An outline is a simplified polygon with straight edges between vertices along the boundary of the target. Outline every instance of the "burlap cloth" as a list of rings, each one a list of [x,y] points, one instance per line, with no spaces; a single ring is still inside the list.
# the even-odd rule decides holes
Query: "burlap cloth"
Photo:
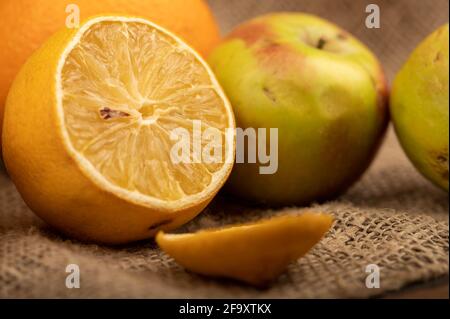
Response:
[[[298,298],[303,297],[369,297],[400,288],[414,282],[427,280],[448,274],[448,195],[436,188],[418,174],[404,155],[391,131],[374,163],[362,179],[343,196],[336,201],[314,206],[318,210],[328,212],[336,217],[334,228],[308,255],[290,266],[287,272],[268,289],[258,290],[230,281],[209,279],[186,272],[160,251],[151,240],[125,247],[111,248],[79,243],[60,236],[45,225],[29,211],[4,173],[0,173],[0,297],[246,297]],[[390,78],[412,49],[427,34],[448,20],[448,0],[359,1],[351,0],[285,0],[210,0],[211,4],[225,32],[240,21],[255,15],[274,10],[299,10],[316,13],[338,23],[355,34],[370,46],[380,57]],[[190,230],[245,221],[280,213],[299,212],[300,208],[273,211],[243,206],[222,193],[206,211],[182,230]],[[365,7],[369,3],[378,3],[381,8],[381,30],[369,30],[364,27]],[[81,271],[81,289],[67,289],[65,285],[67,264],[78,264]],[[378,264],[380,271],[380,289],[368,289],[365,285],[365,269],[368,264]]]

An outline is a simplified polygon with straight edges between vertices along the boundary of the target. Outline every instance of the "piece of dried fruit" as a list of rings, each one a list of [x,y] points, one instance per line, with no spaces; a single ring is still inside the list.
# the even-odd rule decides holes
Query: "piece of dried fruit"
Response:
[[[333,220],[331,216],[326,214],[305,213],[301,215],[285,215],[249,224],[226,227],[221,229],[200,231],[196,233],[186,234],[167,234],[160,232],[156,235],[156,240],[161,249],[171,256],[181,265],[191,271],[204,275],[236,279],[257,286],[264,286],[281,274],[286,269],[287,265],[306,254],[323,236],[331,227]]]

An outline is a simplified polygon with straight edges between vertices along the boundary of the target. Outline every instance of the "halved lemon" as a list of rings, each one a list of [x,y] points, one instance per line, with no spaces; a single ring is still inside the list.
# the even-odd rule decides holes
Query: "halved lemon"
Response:
[[[205,230],[189,234],[166,234],[162,231],[156,235],[156,240],[161,249],[174,258],[177,262],[188,270],[208,276],[232,278],[257,286],[267,285],[284,271],[288,264],[305,255],[324,235],[332,225],[333,219],[330,215],[308,212],[301,215],[284,215],[248,224],[231,226],[220,229]]]
[[[53,37],[29,59],[14,82],[7,101],[4,126],[3,147],[5,164],[19,191],[30,208],[50,224],[78,238],[110,243],[122,243],[151,237],[160,229],[172,229],[193,218],[204,208],[222,186],[229,174],[234,161],[234,119],[230,105],[209,67],[196,52],[168,31],[144,19],[118,16],[103,16],[92,18],[83,23],[79,29],[64,29]],[[172,155],[182,136],[174,134],[178,130],[188,134],[184,144],[188,156],[177,162]],[[213,161],[203,159],[213,151]]]

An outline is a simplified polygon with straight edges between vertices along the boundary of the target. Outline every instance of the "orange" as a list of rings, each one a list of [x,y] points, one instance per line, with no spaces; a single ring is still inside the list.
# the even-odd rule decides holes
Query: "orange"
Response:
[[[93,15],[105,13],[109,14],[113,13],[140,16],[148,19],[168,29],[181,37],[201,54],[206,55],[211,48],[219,41],[219,32],[216,22],[205,1],[201,0],[69,0],[0,0],[0,7],[0,134],[0,140],[4,104],[10,86],[15,76],[26,59],[52,34],[65,26],[67,16],[66,7],[70,4],[76,4],[80,9],[80,18],[83,20]]]

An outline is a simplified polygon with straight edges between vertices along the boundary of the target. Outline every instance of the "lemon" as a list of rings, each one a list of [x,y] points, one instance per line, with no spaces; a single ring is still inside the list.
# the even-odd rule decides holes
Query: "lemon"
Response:
[[[195,51],[168,31],[144,19],[118,16],[99,16],[87,20],[77,29],[64,29],[47,41],[26,63],[15,80],[7,100],[4,125],[3,144],[4,159],[8,172],[25,201],[34,212],[50,224],[65,233],[80,239],[113,244],[124,243],[154,236],[159,229],[173,229],[195,217],[210,201],[224,183],[232,168],[234,156],[234,135],[226,134],[236,126],[231,107],[209,67]],[[232,142],[220,144],[221,161],[210,162],[194,160],[175,162],[170,155],[178,141],[171,136],[174,130],[181,128],[192,135],[193,143],[209,144],[208,135],[200,141],[194,131],[196,123],[200,133],[213,129],[225,140],[231,136]]]
[[[287,265],[306,254],[323,236],[331,227],[333,220],[329,214],[305,213],[301,215],[288,215],[276,217],[250,224],[233,226],[220,229],[206,230],[191,234],[166,234],[162,231],[156,235],[157,244],[169,255],[188,270],[205,275],[230,278],[238,280],[257,286],[263,286],[269,283],[284,271]]]

